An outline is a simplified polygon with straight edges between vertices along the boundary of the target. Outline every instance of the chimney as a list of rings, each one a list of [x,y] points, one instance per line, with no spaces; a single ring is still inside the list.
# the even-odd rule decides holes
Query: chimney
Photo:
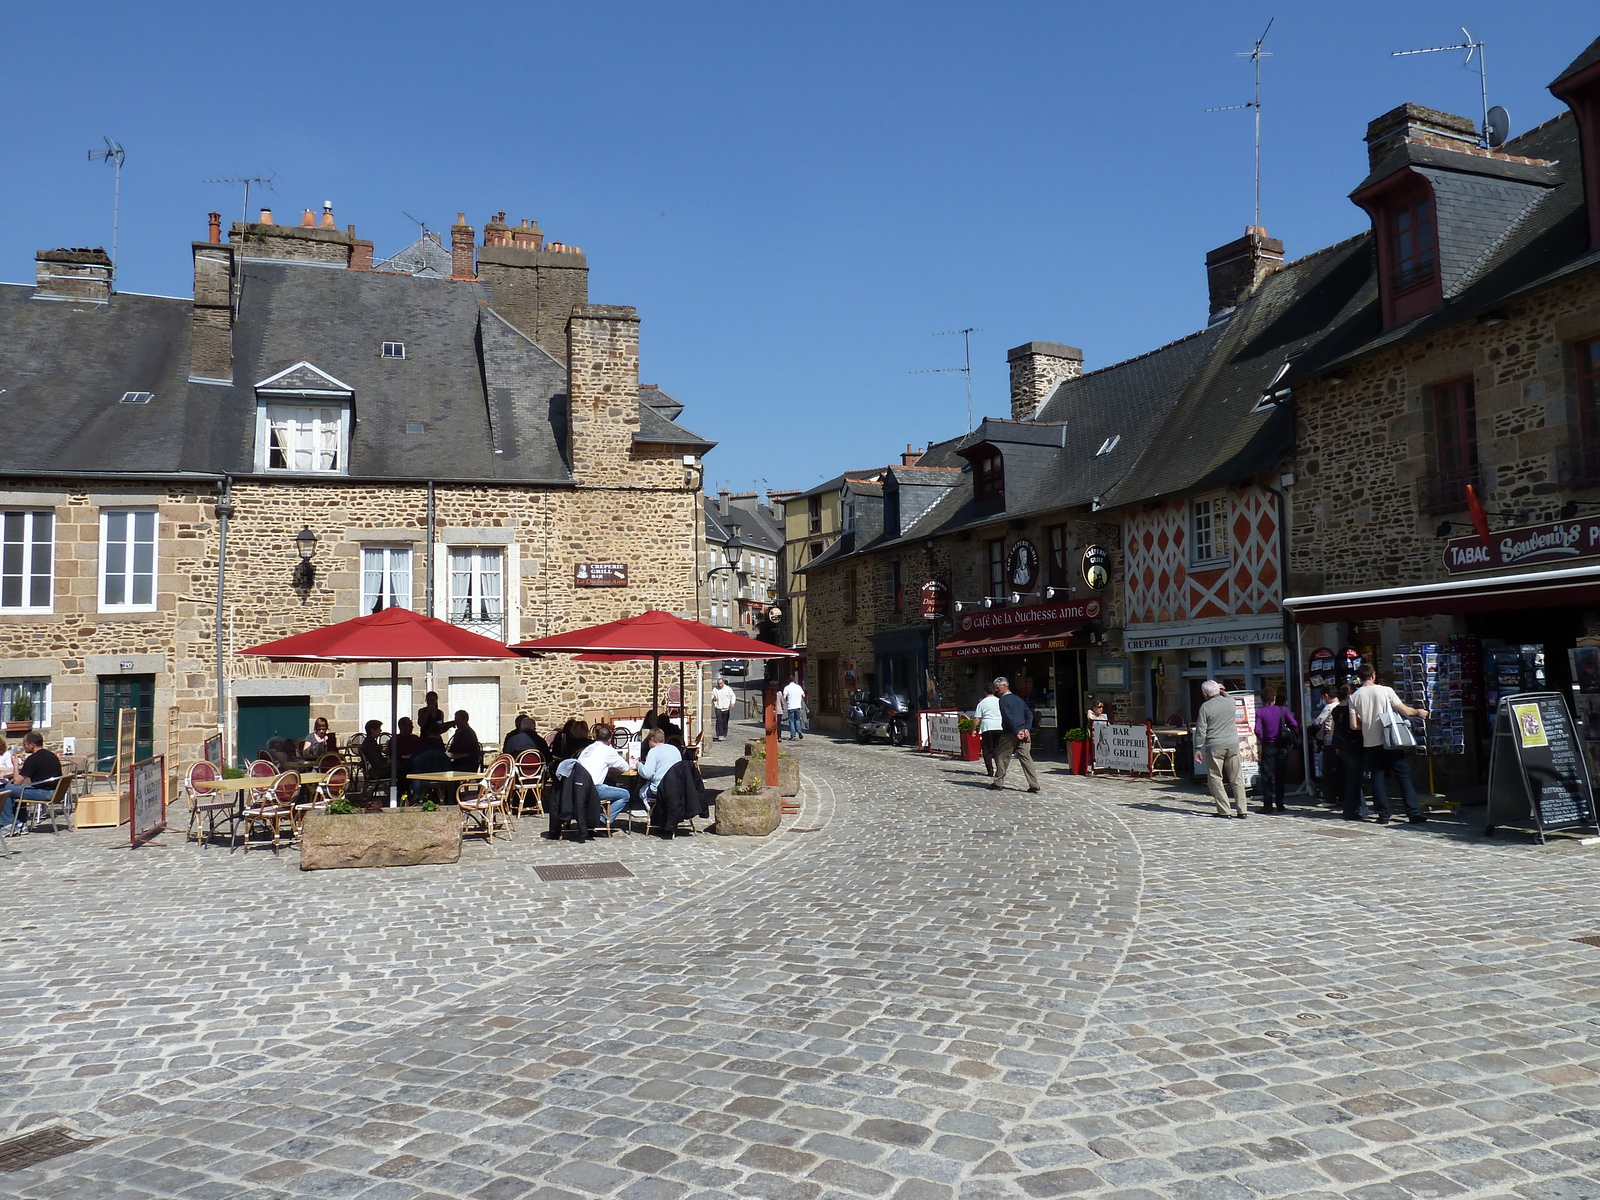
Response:
[[[208,214],[209,220],[209,243],[214,244],[221,244],[221,214],[217,212],[212,212]]]
[[[1209,320],[1214,322],[1235,308],[1251,295],[1263,280],[1281,266],[1283,261],[1283,242],[1269,237],[1265,227],[1247,227],[1244,236],[1208,253],[1205,260],[1210,302]]]
[[[457,278],[476,278],[487,287],[496,313],[559,361],[564,361],[568,351],[567,324],[575,308],[588,304],[588,271],[586,259],[576,247],[562,247],[560,243],[546,241],[537,223],[524,220],[517,227],[507,225],[503,210],[490,218],[483,231],[482,245],[477,255],[475,276],[457,270]]]
[[[301,227],[316,227],[317,223],[315,215],[311,209],[308,208],[304,210],[301,222]]]
[[[259,225],[272,226],[274,223],[271,209],[263,207],[260,211]]]
[[[60,248],[36,253],[36,282],[35,299],[109,305],[114,283],[112,262],[103,248]]]
[[[337,229],[333,213],[333,206],[331,201],[324,201],[322,214],[320,222],[320,227],[326,229]]]
[[[911,444],[908,443],[906,449],[902,454],[902,466],[908,467],[916,465],[923,452],[917,449]]]
[[[1478,130],[1471,119],[1410,103],[1406,103],[1382,115],[1369,123],[1366,135],[1370,169],[1375,171],[1395,148],[1405,143],[1421,144],[1449,150],[1479,152]]]
[[[505,220],[505,212],[501,211],[489,218],[484,227],[482,243],[483,247],[508,247],[512,245],[511,234]]]
[[[532,251],[537,251],[543,248],[543,235],[537,223],[523,219],[519,227],[511,230],[512,244],[515,248]]]
[[[720,515],[725,518],[729,515],[729,500],[730,492],[726,487],[719,490],[718,510]]]
[[[232,381],[232,309],[235,255],[235,246],[219,244],[215,237],[210,242],[193,242],[194,283],[191,313],[191,360],[189,374],[192,379],[228,382]],[[220,217],[215,212],[211,215],[213,236],[217,233]]]
[[[633,439],[639,428],[639,320],[635,308],[624,306],[577,305],[571,309],[567,326],[568,398],[568,463],[579,486],[621,486],[637,481],[641,467],[634,457]]]
[[[1080,349],[1058,343],[1037,341],[1023,344],[1008,351],[1011,387],[1011,415],[1014,420],[1031,420],[1053,391],[1059,381],[1078,377],[1082,372],[1083,353]]]
[[[458,213],[458,221],[452,228],[452,280],[470,280],[475,278],[474,263],[474,243],[475,229],[465,223],[465,213]]]
[[[369,240],[354,239],[355,227],[350,226],[348,231],[352,239],[351,259],[348,268],[352,270],[371,271],[373,266],[373,243]]]

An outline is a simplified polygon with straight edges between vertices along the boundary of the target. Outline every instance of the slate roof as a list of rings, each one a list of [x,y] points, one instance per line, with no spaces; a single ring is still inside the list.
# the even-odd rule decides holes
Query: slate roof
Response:
[[[1571,63],[1562,72],[1549,86],[1553,90],[1562,82],[1570,77],[1579,73],[1596,63],[1600,61],[1600,38],[1597,38]]]
[[[453,263],[451,251],[442,248],[441,234],[429,233],[385,260],[374,264],[373,270],[402,273],[418,277],[447,279],[453,274]]]
[[[722,517],[717,497],[703,496],[707,540],[721,544],[730,536],[730,526],[736,524],[740,527],[740,540],[747,547],[753,547],[776,555],[783,550],[785,539],[780,516],[753,497],[729,498],[729,515]]]

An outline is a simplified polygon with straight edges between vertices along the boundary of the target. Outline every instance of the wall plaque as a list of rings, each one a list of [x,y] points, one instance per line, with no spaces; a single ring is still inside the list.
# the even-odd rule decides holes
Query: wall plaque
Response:
[[[575,568],[575,585],[579,587],[626,587],[628,583],[628,568],[626,563],[576,563]]]
[[[1006,570],[1011,587],[1018,592],[1031,592],[1037,580],[1040,560],[1036,547],[1029,540],[1021,539],[1014,543],[1008,556]]]

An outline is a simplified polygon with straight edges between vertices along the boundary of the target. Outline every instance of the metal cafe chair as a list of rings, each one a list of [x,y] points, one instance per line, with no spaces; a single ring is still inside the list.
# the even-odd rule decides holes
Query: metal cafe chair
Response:
[[[281,820],[286,816],[292,817],[292,806],[299,789],[299,775],[294,772],[265,774],[257,771],[257,767],[272,765],[257,761],[252,766],[250,777],[262,780],[261,785],[242,793],[243,799],[237,818],[230,852],[239,845],[238,826],[242,824],[244,828],[243,846],[246,853],[251,848],[250,836],[258,824],[269,832],[275,855],[280,847]]]
[[[185,840],[194,837],[203,847],[215,834],[215,828],[218,818],[232,813],[236,806],[235,798],[231,794],[199,786],[204,783],[220,780],[221,771],[207,759],[192,763],[186,774],[183,786],[183,794],[191,810]],[[208,826],[204,837],[199,837],[199,824],[203,814]]]

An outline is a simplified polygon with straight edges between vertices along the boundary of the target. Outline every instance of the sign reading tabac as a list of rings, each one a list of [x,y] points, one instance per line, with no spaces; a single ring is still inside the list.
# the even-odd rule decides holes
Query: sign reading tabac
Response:
[[[626,587],[628,583],[628,568],[626,563],[575,563],[575,585],[579,587]]]
[[[1444,548],[1444,567],[1450,575],[1550,563],[1560,563],[1600,557],[1600,517],[1588,517],[1496,531],[1487,546],[1476,534],[1449,539]]]

